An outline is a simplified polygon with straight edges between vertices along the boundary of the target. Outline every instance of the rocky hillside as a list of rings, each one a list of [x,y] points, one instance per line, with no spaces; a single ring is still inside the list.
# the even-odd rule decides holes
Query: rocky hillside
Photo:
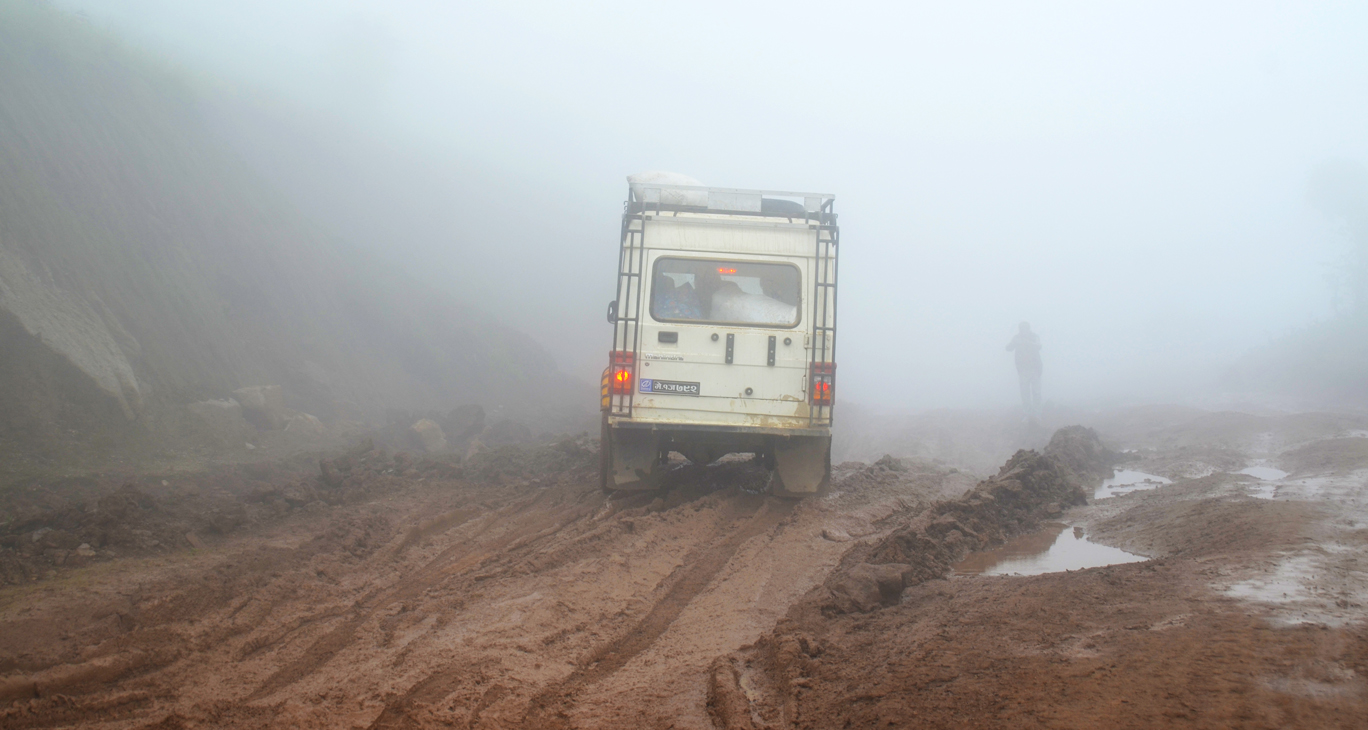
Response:
[[[276,195],[214,135],[192,85],[160,61],[146,57],[93,26],[36,0],[0,0],[0,353],[0,457],[22,455],[46,464],[163,452],[210,434],[190,403],[227,399],[237,389],[277,385],[285,413],[311,413],[323,422],[376,421],[395,409],[445,410],[477,402],[496,413],[543,413],[572,422],[594,407],[591,387],[568,382],[542,348],[459,299],[422,287],[344,241],[329,239]]]

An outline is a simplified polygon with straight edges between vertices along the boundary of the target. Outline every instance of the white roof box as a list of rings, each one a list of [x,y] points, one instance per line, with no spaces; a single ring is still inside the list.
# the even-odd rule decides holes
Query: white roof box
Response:
[[[638,199],[645,199],[644,192],[647,188],[651,188],[653,193],[658,190],[659,198],[651,201],[659,204],[704,207],[708,206],[708,194],[702,182],[685,174],[661,171],[649,171],[628,176],[629,186],[638,193]],[[697,188],[697,190],[681,190],[674,187]]]
[[[690,176],[672,172],[652,171],[628,176],[631,200],[629,204],[646,208],[689,208],[724,213],[737,213],[794,218],[816,218],[825,221],[827,216],[834,216],[830,208],[835,197],[829,194],[735,189],[708,187]]]

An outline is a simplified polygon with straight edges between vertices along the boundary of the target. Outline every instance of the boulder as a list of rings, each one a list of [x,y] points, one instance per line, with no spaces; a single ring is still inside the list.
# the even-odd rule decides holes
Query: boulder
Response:
[[[229,431],[246,426],[240,402],[230,398],[221,400],[209,400],[192,403],[187,406],[190,412],[201,419],[212,428],[222,431]]]
[[[445,450],[447,446],[447,441],[441,426],[434,421],[426,418],[418,421],[411,427],[412,432],[416,434],[427,452],[432,453]]]
[[[846,531],[836,527],[827,527],[822,530],[821,534],[824,539],[835,542],[848,542],[853,539]]]
[[[907,468],[902,461],[887,454],[874,463],[874,467],[881,467],[887,470],[897,472],[906,472]]]
[[[234,398],[241,404],[243,417],[254,426],[263,430],[278,430],[284,428],[288,420],[289,412],[285,407],[282,387],[277,385],[246,387],[233,391]]]

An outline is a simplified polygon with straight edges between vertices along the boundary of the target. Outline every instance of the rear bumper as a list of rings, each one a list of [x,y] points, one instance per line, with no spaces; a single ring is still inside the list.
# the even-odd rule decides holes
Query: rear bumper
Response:
[[[611,428],[642,430],[661,432],[683,432],[748,435],[760,435],[790,437],[804,436],[809,437],[830,437],[830,426],[815,426],[808,428],[797,428],[703,424],[693,424],[637,420],[627,418],[610,416],[608,421]]]

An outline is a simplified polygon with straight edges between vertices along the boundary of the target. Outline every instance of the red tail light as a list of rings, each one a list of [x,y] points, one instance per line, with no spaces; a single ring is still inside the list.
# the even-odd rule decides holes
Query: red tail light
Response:
[[[611,351],[610,356],[609,377],[611,390],[614,395],[624,395],[631,394],[634,376],[634,353],[629,351]]]
[[[810,381],[812,385],[810,393],[810,400],[813,405],[829,406],[833,404],[834,394],[834,377],[836,365],[834,362],[820,362],[811,364],[811,374]]]

